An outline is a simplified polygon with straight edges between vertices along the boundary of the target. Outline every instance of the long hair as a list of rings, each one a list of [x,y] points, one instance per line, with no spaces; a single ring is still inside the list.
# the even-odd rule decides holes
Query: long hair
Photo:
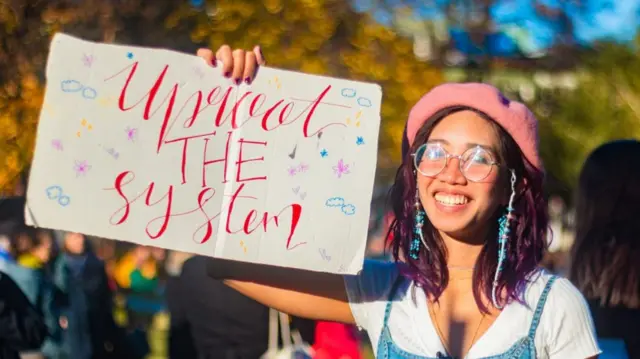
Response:
[[[490,123],[498,135],[500,142],[497,155],[500,164],[515,171],[519,183],[514,203],[514,214],[516,218],[512,224],[510,237],[507,244],[507,253],[498,283],[497,293],[506,293],[506,296],[499,296],[498,304],[503,305],[514,300],[522,302],[528,276],[537,268],[547,247],[548,214],[546,201],[543,195],[544,173],[533,166],[526,160],[517,144],[507,132],[487,115],[477,110],[464,106],[457,106],[444,109],[430,117],[419,130],[413,144],[409,146],[405,139],[403,150],[403,161],[396,173],[395,182],[391,188],[389,197],[395,217],[390,229],[393,239],[391,246],[395,261],[399,263],[401,253],[408,253],[414,228],[416,180],[411,154],[428,139],[433,129],[443,118],[457,111],[468,110],[475,112]],[[430,222],[427,215],[423,228],[424,238],[430,249],[430,254],[422,247],[418,260],[408,257],[404,258],[403,273],[425,291],[427,296],[437,301],[448,283],[447,250],[437,230]],[[497,268],[498,252],[498,217],[507,210],[501,206],[494,215],[495,226],[488,236],[477,260],[473,275],[473,292],[476,303],[483,312],[489,312],[481,297],[491,298],[493,278]],[[508,171],[502,171],[498,181],[509,187]]]
[[[570,278],[587,299],[599,301],[601,306],[622,306],[630,308],[640,308],[640,221],[638,217],[640,213],[640,142],[635,140],[621,140],[604,144],[592,152],[588,157],[580,174],[576,197],[576,236],[572,251],[572,262],[569,274]]]

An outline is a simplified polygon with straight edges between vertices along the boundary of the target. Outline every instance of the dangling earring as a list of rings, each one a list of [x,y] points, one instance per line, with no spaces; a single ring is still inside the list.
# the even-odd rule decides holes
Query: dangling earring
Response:
[[[513,218],[513,204],[515,196],[515,191],[516,175],[514,170],[511,170],[511,193],[509,202],[506,213],[498,220],[499,228],[498,239],[499,245],[498,258],[498,262],[492,286],[492,301],[495,308],[502,309],[502,306],[499,306],[496,299],[496,293],[498,282],[502,269],[503,263],[506,258],[506,246],[510,231],[510,222]]]
[[[426,214],[422,209],[419,198],[419,193],[416,187],[415,202],[415,212],[414,229],[413,238],[410,247],[409,254],[411,258],[417,260],[419,257],[420,247],[421,242],[427,251],[429,251],[429,248],[426,243],[424,239],[423,232],[424,219]]]

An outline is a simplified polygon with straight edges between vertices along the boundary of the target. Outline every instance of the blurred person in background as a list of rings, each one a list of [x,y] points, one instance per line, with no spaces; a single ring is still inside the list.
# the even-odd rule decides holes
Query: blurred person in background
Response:
[[[223,359],[257,359],[267,351],[269,331],[269,308],[239,293],[222,282],[209,277],[206,272],[207,257],[194,256],[184,261],[178,278],[168,282],[166,296],[170,317],[169,358],[174,359],[218,358]],[[292,328],[297,329],[306,343],[313,343],[315,322],[292,317]]]
[[[103,238],[95,238],[92,245],[92,248],[95,248],[95,253],[98,258],[104,263],[106,272],[110,287],[112,291],[117,291],[117,284],[114,277],[115,275],[115,270],[117,261],[116,254],[117,241],[112,240]]]
[[[50,260],[54,255],[54,239],[51,230],[28,228],[26,232],[21,233],[21,237],[24,236],[29,242],[28,246],[22,250],[22,251],[17,257],[18,264],[27,268],[42,270],[48,270],[47,266]]]
[[[590,306],[603,353],[600,358],[617,357],[616,353],[626,349],[630,358],[640,358],[640,153],[640,142],[635,140],[620,140],[603,144],[589,155],[580,174],[576,198],[576,236],[571,255],[570,278],[586,297]]]
[[[0,234],[0,262],[7,261],[11,261],[13,260],[13,256],[11,252],[11,241],[9,235],[4,234]],[[0,267],[1,270],[3,268],[1,267]]]
[[[40,311],[33,306],[17,284],[7,274],[0,271],[0,359],[21,359],[20,353],[27,353],[38,350],[43,344],[47,335],[47,327]]]
[[[31,304],[37,308],[43,315],[48,329],[48,334],[42,347],[35,351],[20,354],[36,358],[45,356],[52,359],[62,358],[62,330],[59,323],[62,302],[60,293],[56,289],[52,282],[48,266],[53,250],[53,237],[50,231],[24,226],[14,227],[14,232],[10,238],[10,243],[20,243],[20,248],[11,247],[12,258],[3,259],[2,270],[15,281]]]
[[[137,245],[125,254],[117,263],[114,274],[117,283],[120,288],[127,289],[141,293],[154,291],[158,285],[158,263],[152,255],[152,251],[150,247]]]
[[[112,358],[125,359],[134,359],[141,358],[142,354],[136,353],[128,340],[124,331],[117,326],[113,318],[113,304],[112,293],[109,287],[104,265],[91,250],[84,235],[71,232],[63,232],[62,253],[55,264],[54,273],[54,280],[56,284],[68,298],[68,305],[61,319],[61,326],[65,329],[64,338],[64,344],[67,355],[74,359],[108,359]]]
[[[163,295],[164,286],[161,278],[164,273],[165,250],[160,248],[154,248],[146,246],[136,245],[130,250],[117,262],[114,272],[114,278],[119,288],[126,298],[127,317],[130,329],[139,330],[146,330],[152,325],[154,316],[163,310],[165,305]]]

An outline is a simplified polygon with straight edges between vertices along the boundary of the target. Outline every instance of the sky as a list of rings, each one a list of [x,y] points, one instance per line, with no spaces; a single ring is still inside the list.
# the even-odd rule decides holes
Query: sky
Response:
[[[496,32],[490,36],[488,49],[478,49],[470,42],[466,33],[461,29],[449,26],[449,34],[463,53],[476,53],[480,51],[489,51],[494,54],[507,56],[519,53],[532,56],[543,55],[545,51],[555,43],[557,34],[561,29],[559,23],[537,15],[534,8],[534,0],[496,0],[489,11],[496,26]],[[635,39],[640,21],[640,0],[536,0],[550,8],[557,9],[567,14],[573,26],[573,36],[580,45],[588,45],[599,40],[608,40],[623,43],[629,43]],[[441,10],[451,1],[457,1],[461,3],[473,3],[473,0],[376,0],[385,2],[392,7],[400,3],[412,5],[414,16],[420,19],[440,22],[445,17]],[[377,21],[392,26],[392,17],[385,11],[375,11],[373,6],[374,0],[352,0],[356,11],[373,13]]]

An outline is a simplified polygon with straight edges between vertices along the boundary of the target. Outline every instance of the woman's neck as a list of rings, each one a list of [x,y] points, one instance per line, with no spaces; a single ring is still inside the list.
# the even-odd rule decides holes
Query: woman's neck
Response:
[[[473,269],[476,263],[478,257],[483,247],[483,243],[471,243],[455,239],[444,233],[440,233],[442,239],[447,249],[447,266],[451,269],[463,270],[466,269]]]

